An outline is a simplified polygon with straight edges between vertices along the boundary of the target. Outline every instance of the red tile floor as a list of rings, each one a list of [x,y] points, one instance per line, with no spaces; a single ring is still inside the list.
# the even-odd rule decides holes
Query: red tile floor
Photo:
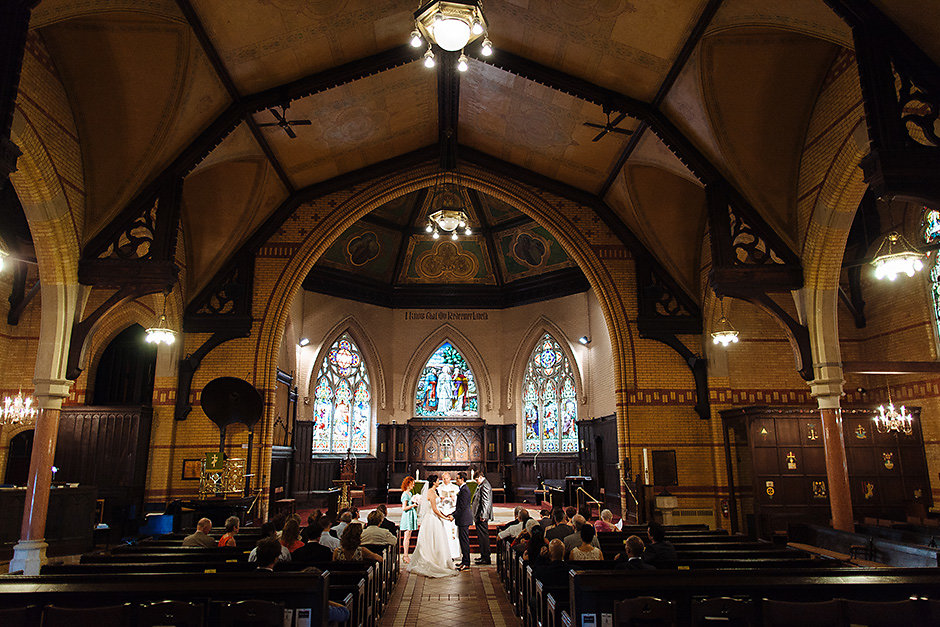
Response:
[[[516,618],[494,566],[475,566],[452,577],[434,579],[408,573],[406,564],[402,564],[401,576],[378,627],[424,626],[445,627],[489,626],[504,627],[521,625],[521,621]]]

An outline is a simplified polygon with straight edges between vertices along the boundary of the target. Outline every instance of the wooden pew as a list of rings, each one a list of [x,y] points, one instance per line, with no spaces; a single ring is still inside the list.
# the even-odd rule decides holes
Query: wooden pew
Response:
[[[875,555],[866,556],[865,559],[899,567],[935,567],[940,565],[940,549],[924,547],[883,539],[876,539],[859,534],[846,532],[818,525],[806,524],[790,524],[788,535],[790,541],[851,555],[851,546],[870,546]]]
[[[0,609],[28,606],[100,607],[124,603],[138,604],[169,600],[174,600],[206,604],[206,614],[211,617],[217,603],[253,599],[265,600],[280,603],[290,609],[312,608],[312,625],[325,626],[330,572],[319,575],[293,573],[277,578],[252,572],[248,573],[189,574],[185,577],[158,574],[114,575],[42,575],[38,576],[0,575]]]

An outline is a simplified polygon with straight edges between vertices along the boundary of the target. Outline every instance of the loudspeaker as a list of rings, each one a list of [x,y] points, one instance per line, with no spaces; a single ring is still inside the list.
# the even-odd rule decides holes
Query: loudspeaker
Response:
[[[660,451],[652,451],[653,479],[653,484],[657,486],[674,486],[678,485],[678,479],[676,458],[676,454],[675,450],[662,450]]]

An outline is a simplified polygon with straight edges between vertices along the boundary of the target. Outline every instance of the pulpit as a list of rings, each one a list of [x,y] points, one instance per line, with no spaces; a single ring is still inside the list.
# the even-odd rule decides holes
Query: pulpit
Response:
[[[340,462],[340,478],[332,481],[340,490],[338,506],[341,509],[355,505],[358,499],[360,505],[365,506],[365,494],[363,485],[358,485],[356,479],[356,460],[348,450],[347,457]]]

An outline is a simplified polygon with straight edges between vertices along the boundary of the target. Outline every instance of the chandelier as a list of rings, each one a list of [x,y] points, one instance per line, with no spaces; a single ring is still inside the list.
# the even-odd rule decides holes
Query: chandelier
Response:
[[[462,2],[442,1],[423,2],[415,13],[415,27],[410,36],[410,45],[418,49],[428,42],[428,48],[424,56],[425,67],[432,68],[436,65],[435,56],[430,44],[435,44],[445,51],[461,51],[457,66],[458,71],[465,72],[468,68],[468,59],[463,51],[466,45],[482,36],[481,54],[489,57],[493,52],[492,44],[487,36],[487,28],[481,1]]]
[[[739,342],[738,333],[730,322],[725,316],[723,308],[723,298],[719,296],[719,300],[721,311],[721,315],[716,326],[716,330],[711,333],[713,344],[727,348],[730,344]]]
[[[33,401],[32,397],[24,397],[21,390],[16,397],[5,397],[3,407],[0,411],[0,424],[5,425],[20,425],[33,423],[38,412],[37,408],[33,406]]]
[[[163,310],[155,326],[146,329],[145,341],[156,345],[165,344],[169,346],[174,343],[176,334],[168,325],[166,317],[166,308],[169,292],[167,289],[164,294]]]
[[[470,236],[472,232],[467,214],[464,210],[461,189],[458,183],[446,183],[442,172],[432,192],[428,222],[425,230],[436,240],[440,238],[441,232],[450,233],[452,240],[459,240],[458,230],[463,228],[465,236]]]
[[[2,249],[0,249],[0,272],[2,272],[4,268],[5,264],[5,260],[9,255],[9,253],[8,253]]]
[[[911,435],[913,431],[912,424],[912,417],[903,405],[897,410],[891,401],[890,388],[886,379],[886,386],[888,398],[888,406],[882,405],[877,408],[877,414],[873,419],[876,427],[879,433],[902,433],[906,435]]]
[[[880,280],[887,279],[893,282],[899,274],[906,274],[911,278],[917,272],[923,269],[923,254],[916,251],[905,237],[896,231],[892,231],[886,235],[879,246],[871,263],[875,269],[875,277]]]

